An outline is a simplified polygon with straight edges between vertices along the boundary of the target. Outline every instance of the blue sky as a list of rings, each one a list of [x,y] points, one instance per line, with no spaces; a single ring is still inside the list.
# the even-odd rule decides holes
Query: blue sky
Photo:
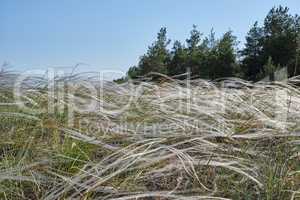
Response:
[[[300,13],[300,0],[294,0],[184,0],[53,0],[0,0],[0,64],[7,61],[15,70],[21,70],[43,68],[58,66],[73,66],[79,63],[88,64],[81,67],[81,71],[121,70],[125,71],[137,62],[138,58],[146,51],[147,46],[153,42],[160,27],[164,26],[168,27],[168,34],[171,39],[177,39],[183,41],[188,37],[193,24],[197,25],[200,31],[207,34],[213,27],[218,36],[231,28],[242,43],[247,32],[253,23],[257,20],[261,22],[271,7],[277,5],[282,5],[290,7],[291,13]]]

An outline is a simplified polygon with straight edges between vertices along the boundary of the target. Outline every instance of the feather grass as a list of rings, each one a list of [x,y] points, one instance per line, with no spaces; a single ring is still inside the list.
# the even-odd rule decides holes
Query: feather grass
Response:
[[[213,81],[199,80],[183,81],[165,77],[166,81],[158,83],[138,81],[119,84],[108,82],[100,82],[91,77],[76,75],[55,78],[55,86],[49,84],[45,77],[29,77],[22,85],[22,100],[25,108],[14,102],[13,83],[19,74],[1,71],[0,76],[0,127],[2,139],[0,143],[0,197],[4,199],[103,199],[107,200],[158,199],[296,199],[300,189],[299,172],[300,92],[296,85],[299,81],[299,77],[295,77],[286,82],[264,83],[251,83],[238,79],[222,79]],[[95,103],[96,108],[80,113],[76,108]],[[49,103],[55,107],[49,110]],[[94,89],[86,88],[87,83]],[[238,87],[226,87],[226,84]],[[62,93],[60,97],[53,95]]]

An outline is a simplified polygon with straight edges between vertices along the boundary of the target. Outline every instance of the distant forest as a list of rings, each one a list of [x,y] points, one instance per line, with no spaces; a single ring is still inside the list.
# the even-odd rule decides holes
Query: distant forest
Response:
[[[151,72],[156,72],[170,76],[174,76],[187,73],[188,70],[192,78],[215,79],[225,77],[237,77],[252,81],[257,81],[267,76],[272,80],[274,77],[274,72],[286,66],[289,77],[300,75],[300,16],[289,14],[289,8],[280,6],[271,9],[260,26],[258,22],[255,22],[247,35],[244,49],[239,49],[237,40],[232,31],[225,32],[221,38],[216,38],[213,30],[208,36],[204,36],[194,24],[189,37],[184,43],[176,40],[172,45],[170,40],[167,36],[167,29],[164,27],[160,29],[156,39],[148,48],[147,52],[141,56],[137,65],[130,68],[127,73],[127,77],[122,78],[119,81],[125,80],[129,78],[134,79],[145,76]]]

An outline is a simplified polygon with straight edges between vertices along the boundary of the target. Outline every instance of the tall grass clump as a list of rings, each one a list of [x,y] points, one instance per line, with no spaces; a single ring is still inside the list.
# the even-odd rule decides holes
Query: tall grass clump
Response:
[[[297,77],[285,82],[261,83],[252,83],[237,79],[213,81],[198,80],[184,81],[167,78],[159,82],[136,81],[119,84],[111,82],[101,82],[91,76],[83,75],[73,75],[55,78],[49,81],[44,76],[31,76],[24,79],[18,93],[15,88],[20,74],[1,71],[0,78],[0,199],[101,199],[105,200],[166,199],[186,200],[207,199],[266,199],[271,200],[296,199],[300,198],[300,91],[297,85],[299,82]],[[90,105],[96,105],[91,109],[87,109]]]

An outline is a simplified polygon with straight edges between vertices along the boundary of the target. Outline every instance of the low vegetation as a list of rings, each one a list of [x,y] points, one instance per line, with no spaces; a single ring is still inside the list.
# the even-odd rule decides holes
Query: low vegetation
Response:
[[[218,81],[208,81],[197,79],[189,81],[168,79],[158,82],[127,82],[119,84],[109,82],[101,84],[91,77],[75,75],[61,78],[57,77],[53,86],[42,77],[31,77],[22,82],[21,93],[16,93],[13,83],[19,75],[1,71],[0,76],[0,195],[0,199],[87,199],[120,200],[143,199],[147,200],[170,199],[186,200],[207,199],[256,199],[279,200],[300,198],[300,91],[294,84],[298,84],[297,77],[285,82],[259,83],[255,84],[238,79]],[[82,112],[83,108],[96,102],[97,107]],[[93,94],[87,83],[97,89],[97,94]]]

